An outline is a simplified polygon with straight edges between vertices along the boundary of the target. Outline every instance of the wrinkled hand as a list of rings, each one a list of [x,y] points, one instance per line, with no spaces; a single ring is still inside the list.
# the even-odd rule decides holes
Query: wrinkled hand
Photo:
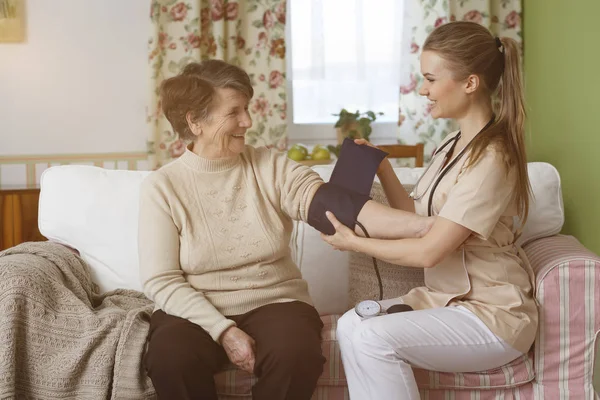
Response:
[[[221,338],[221,343],[230,361],[237,366],[246,372],[253,373],[255,361],[255,341],[250,336],[240,329],[233,325],[224,332]]]
[[[350,229],[337,220],[333,213],[327,211],[326,215],[328,219],[332,224],[336,231],[334,235],[326,235],[321,232],[321,238],[335,249],[338,250],[353,250],[353,242],[357,237],[354,231]]]
[[[355,144],[362,145],[366,145],[370,147],[376,148],[378,147],[374,145],[365,139],[355,139],[354,142]],[[384,166],[386,162],[389,163],[389,161],[386,157],[380,164],[378,167],[377,171],[377,175],[381,173],[383,169],[383,164]]]

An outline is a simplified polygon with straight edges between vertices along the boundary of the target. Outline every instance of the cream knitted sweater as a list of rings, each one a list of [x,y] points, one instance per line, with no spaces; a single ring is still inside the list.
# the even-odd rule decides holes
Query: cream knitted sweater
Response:
[[[139,244],[140,272],[145,294],[166,313],[187,319],[203,328],[217,341],[222,333],[235,323],[226,316],[243,314],[267,304],[299,300],[311,304],[307,286],[291,257],[289,244],[293,220],[306,220],[310,203],[322,180],[314,171],[287,158],[285,154],[270,149],[247,146],[242,154],[232,158],[211,160],[202,158],[188,150],[179,158],[149,175],[142,183],[139,222]]]

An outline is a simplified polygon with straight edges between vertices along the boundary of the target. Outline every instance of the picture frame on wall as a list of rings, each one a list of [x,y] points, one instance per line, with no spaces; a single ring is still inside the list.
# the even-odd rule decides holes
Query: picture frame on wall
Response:
[[[25,41],[26,24],[25,23],[25,0],[0,0],[0,43],[17,43]]]

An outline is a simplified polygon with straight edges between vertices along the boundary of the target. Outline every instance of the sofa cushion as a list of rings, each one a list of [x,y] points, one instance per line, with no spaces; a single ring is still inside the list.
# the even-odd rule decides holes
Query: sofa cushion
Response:
[[[542,162],[530,162],[528,165],[528,172],[533,196],[530,201],[530,206],[528,219],[522,230],[522,234],[518,241],[519,245],[525,245],[537,239],[551,236],[559,233],[563,227],[564,221],[564,210],[560,176],[555,167],[550,164]]]
[[[52,167],[44,171],[41,177],[41,191],[39,205],[38,223],[40,232],[48,239],[67,245],[77,250],[90,267],[92,278],[102,292],[120,288],[142,290],[138,269],[137,235],[139,192],[140,183],[150,172],[140,171],[111,170],[90,166],[66,165]]]
[[[535,377],[533,365],[533,353],[530,352],[501,367],[482,372],[460,373],[452,373],[431,371],[414,368],[414,373],[419,389],[496,389],[517,387],[532,381]]]

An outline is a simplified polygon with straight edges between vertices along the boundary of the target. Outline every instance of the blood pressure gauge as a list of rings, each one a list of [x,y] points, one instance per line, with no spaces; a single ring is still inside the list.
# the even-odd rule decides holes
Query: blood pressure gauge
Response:
[[[365,300],[358,303],[355,307],[355,311],[357,315],[363,318],[369,318],[383,314],[382,307],[380,303],[374,300]]]

